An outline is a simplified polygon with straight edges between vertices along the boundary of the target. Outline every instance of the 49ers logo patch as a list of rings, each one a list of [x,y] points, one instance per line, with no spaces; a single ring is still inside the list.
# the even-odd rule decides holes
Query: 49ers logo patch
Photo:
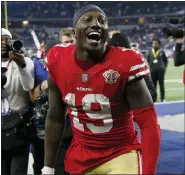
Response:
[[[103,75],[105,79],[105,82],[108,83],[113,84],[117,82],[117,80],[120,75],[117,71],[111,70],[104,72]]]

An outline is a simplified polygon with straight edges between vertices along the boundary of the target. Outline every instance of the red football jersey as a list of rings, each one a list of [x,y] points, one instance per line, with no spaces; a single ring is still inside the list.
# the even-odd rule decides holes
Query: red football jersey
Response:
[[[74,138],[70,147],[67,152],[65,160],[65,168],[68,173],[81,173],[97,165],[99,165],[116,157],[122,154],[136,149],[140,149],[140,144],[138,140],[137,133],[134,127],[132,113],[130,112],[124,91],[126,83],[139,77],[149,75],[149,70],[141,54],[137,52],[127,49],[110,47],[109,51],[106,54],[103,61],[99,62],[89,69],[85,71],[80,68],[77,63],[75,57],[75,45],[65,46],[59,45],[52,48],[49,52],[47,58],[47,66],[53,80],[61,92],[63,101],[68,105],[68,111],[71,121]]]

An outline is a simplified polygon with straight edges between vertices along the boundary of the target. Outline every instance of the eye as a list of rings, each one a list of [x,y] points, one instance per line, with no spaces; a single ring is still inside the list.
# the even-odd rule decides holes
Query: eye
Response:
[[[90,21],[91,20],[91,16],[87,15],[85,15],[83,19],[84,22],[86,23]]]
[[[99,17],[99,22],[103,24],[105,24],[107,21],[106,17],[102,16]]]

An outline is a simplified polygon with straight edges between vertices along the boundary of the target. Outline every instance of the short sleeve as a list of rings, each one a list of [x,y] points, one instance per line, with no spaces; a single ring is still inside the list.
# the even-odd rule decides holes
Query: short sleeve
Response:
[[[136,79],[146,77],[144,76],[149,76],[150,72],[147,64],[145,59],[141,53],[137,52],[131,50],[129,54],[130,63],[129,64],[128,69],[129,67],[128,72],[129,70],[128,75],[128,80],[126,81],[131,81]]]

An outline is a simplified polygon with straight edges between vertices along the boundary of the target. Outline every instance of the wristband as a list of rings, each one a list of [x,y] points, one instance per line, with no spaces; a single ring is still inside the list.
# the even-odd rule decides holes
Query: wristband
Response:
[[[47,174],[54,175],[54,173],[55,169],[50,167],[44,166],[44,168],[42,170],[42,174]]]

